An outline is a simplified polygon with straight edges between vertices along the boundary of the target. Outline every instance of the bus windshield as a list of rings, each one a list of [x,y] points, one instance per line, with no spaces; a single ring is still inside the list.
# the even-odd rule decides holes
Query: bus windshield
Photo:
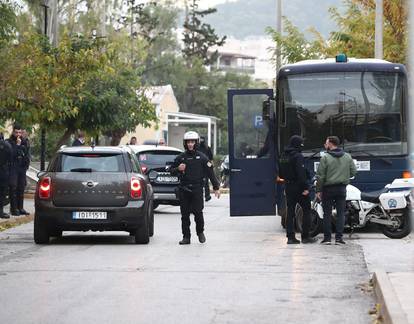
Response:
[[[405,77],[401,73],[369,72],[327,72],[325,73],[316,73],[289,75],[279,81],[279,103],[282,107],[278,112],[284,116],[281,120],[280,135],[280,148],[285,147],[291,135],[297,134],[305,137],[304,156],[310,156],[323,149],[323,144],[328,135],[337,135],[341,140],[343,148],[354,156],[374,156],[407,155],[406,124],[403,106],[407,100],[403,100]]]

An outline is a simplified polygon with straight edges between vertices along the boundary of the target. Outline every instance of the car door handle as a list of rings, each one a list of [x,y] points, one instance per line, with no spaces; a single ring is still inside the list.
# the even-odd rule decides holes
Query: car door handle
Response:
[[[243,170],[239,169],[231,169],[231,172],[240,172]]]

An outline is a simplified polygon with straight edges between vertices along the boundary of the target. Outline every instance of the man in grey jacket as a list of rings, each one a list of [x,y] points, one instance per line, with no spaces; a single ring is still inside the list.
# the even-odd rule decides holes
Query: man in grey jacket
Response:
[[[323,222],[324,232],[324,238],[321,244],[331,244],[331,229],[332,207],[336,206],[337,217],[336,220],[336,229],[335,240],[336,244],[346,244],[343,240],[343,232],[345,220],[346,185],[350,183],[350,178],[354,177],[357,172],[356,167],[351,156],[338,147],[340,141],[338,137],[334,136],[330,136],[326,139],[325,146],[327,150],[326,154],[321,157],[320,163],[316,174],[317,180],[316,189],[318,198],[322,199],[322,203],[324,214]]]

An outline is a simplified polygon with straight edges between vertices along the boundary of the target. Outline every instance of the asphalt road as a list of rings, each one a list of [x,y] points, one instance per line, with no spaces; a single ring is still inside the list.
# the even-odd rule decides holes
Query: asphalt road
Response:
[[[278,217],[259,217],[229,218],[228,196],[218,200],[214,198],[205,209],[207,243],[199,244],[194,235],[190,246],[178,246],[181,237],[179,209],[175,207],[161,206],[155,216],[155,234],[149,245],[134,245],[133,238],[124,233],[87,233],[65,232],[63,238],[53,240],[50,245],[41,246],[33,244],[32,223],[0,233],[0,323],[247,323],[371,323],[372,319],[368,313],[374,304],[373,296],[364,290],[370,278],[362,247],[357,238],[348,241],[346,246],[323,246],[319,244],[288,246]],[[369,240],[370,235],[377,237],[377,233],[364,233],[364,239]]]

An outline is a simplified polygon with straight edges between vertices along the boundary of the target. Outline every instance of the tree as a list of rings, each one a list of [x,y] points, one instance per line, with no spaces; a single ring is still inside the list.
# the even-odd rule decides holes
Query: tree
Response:
[[[332,18],[337,22],[340,31],[331,33],[330,43],[326,50],[327,54],[332,55],[335,53],[342,52],[354,57],[374,57],[375,41],[375,12],[376,0],[344,0],[346,8],[344,15],[334,7],[330,9]],[[384,0],[384,58],[389,61],[403,63],[406,61],[407,46],[407,21],[408,16],[407,5],[407,1],[403,0]]]
[[[199,0],[192,0],[192,4],[190,6],[190,13],[184,24],[185,31],[184,32],[184,40],[183,38],[184,46],[183,53],[189,63],[190,67],[192,58],[198,58],[202,60],[203,64],[208,65],[216,61],[218,53],[217,50],[213,53],[209,53],[209,49],[214,46],[221,46],[225,43],[226,35],[220,38],[215,32],[211,25],[204,23],[200,20],[205,16],[211,14],[218,10],[214,8],[210,8],[205,10],[198,10],[198,4]]]
[[[332,19],[336,21],[339,27],[339,31],[333,31],[327,41],[313,28],[309,29],[315,38],[312,40],[307,40],[303,34],[285,18],[284,20],[285,28],[284,27],[285,34],[280,35],[272,29],[268,27],[268,32],[272,37],[277,45],[281,47],[282,56],[287,63],[291,63],[306,59],[332,57],[340,53],[346,53],[349,57],[366,58],[374,57],[375,41],[375,0],[344,0],[346,9],[343,14],[338,9],[334,8],[330,9]],[[403,0],[384,0],[384,59],[394,62],[404,63],[406,59],[407,45],[407,3]]]
[[[50,129],[60,129],[62,136],[58,142],[58,146],[67,140],[76,129],[82,128],[93,134],[112,131],[121,133],[131,129],[139,124],[148,125],[150,121],[156,120],[154,109],[143,96],[136,92],[140,87],[139,77],[134,70],[120,59],[117,49],[106,45],[102,40],[96,39],[64,37],[57,48],[53,49],[42,35],[29,35],[10,51],[5,58],[6,65],[0,67],[0,72],[3,76],[0,81],[0,114],[3,118],[20,121],[26,125],[32,125],[39,124]]]
[[[19,7],[16,2],[9,0],[0,0],[0,50],[4,45],[4,44],[11,40],[15,35],[16,28],[17,24],[17,15],[16,13]]]
[[[283,59],[284,63],[292,63],[307,59],[317,59],[322,57],[324,49],[319,39],[312,41],[308,41],[303,33],[285,17],[283,17],[284,34],[278,33],[275,29],[268,27],[266,30],[275,42],[280,51],[281,56]],[[276,63],[276,49],[273,49],[273,59]]]

